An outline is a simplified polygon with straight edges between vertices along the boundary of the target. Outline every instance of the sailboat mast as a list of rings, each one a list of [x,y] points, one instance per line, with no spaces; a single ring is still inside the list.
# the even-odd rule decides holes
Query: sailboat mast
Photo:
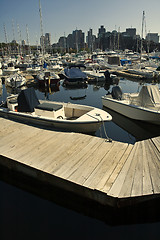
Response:
[[[143,41],[143,33],[144,23],[145,17],[145,13],[143,10],[142,23],[142,27],[141,40],[141,47],[140,60],[142,59],[142,55]]]
[[[10,55],[10,47],[8,43],[8,38],[5,24],[3,24],[4,31],[6,44],[8,52],[7,50],[7,54]]]
[[[31,50],[30,45],[29,36],[28,25],[26,25],[26,30],[27,40],[28,50],[28,54],[31,55]]]
[[[18,23],[17,25],[17,29],[19,37],[19,51],[21,57],[22,55],[22,41],[20,28]]]
[[[41,34],[41,43],[42,55],[44,56],[45,51],[44,46],[44,39],[43,30],[42,17],[41,5],[40,0],[39,1],[39,6],[40,20]]]

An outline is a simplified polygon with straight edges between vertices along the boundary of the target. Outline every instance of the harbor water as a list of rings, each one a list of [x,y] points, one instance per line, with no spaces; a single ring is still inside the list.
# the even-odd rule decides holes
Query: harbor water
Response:
[[[0,178],[0,232],[0,239],[4,240],[37,239],[43,239],[47,240],[56,239],[82,239],[86,240],[93,239],[121,239],[125,240],[132,239],[143,239],[147,240],[152,239],[159,239],[160,231],[160,222],[154,221],[152,223],[146,219],[140,223],[117,225],[110,225],[98,219],[89,217],[83,213],[66,208],[54,202],[48,200],[23,189],[14,186],[14,180],[10,179],[9,183]],[[160,127],[128,119],[108,109],[104,109],[112,115],[113,119],[111,122],[107,122],[104,126],[107,134],[106,136],[103,128],[97,131],[95,135],[99,137],[108,137],[116,141],[118,141],[133,144],[137,141],[160,135]],[[90,84],[85,88],[80,88],[68,89],[63,87],[62,84],[56,89],[40,89],[36,88],[36,92],[39,99],[45,99],[57,101],[71,102],[79,104],[91,105],[99,108],[103,108],[101,98],[105,94],[112,89],[112,86],[103,84],[93,83],[95,84]],[[119,84],[124,92],[137,92],[140,86],[138,82],[131,81],[126,79],[120,79]],[[3,94],[0,98],[0,101],[5,99],[11,92],[3,86]],[[77,100],[73,100],[76,96]]]

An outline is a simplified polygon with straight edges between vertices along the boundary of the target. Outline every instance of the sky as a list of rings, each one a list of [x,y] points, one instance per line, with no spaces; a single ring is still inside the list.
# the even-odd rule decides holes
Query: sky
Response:
[[[97,36],[98,30],[102,24],[106,29],[106,31],[120,30],[120,32],[124,32],[128,28],[132,27],[137,29],[137,34],[141,35],[142,31],[142,14],[145,10],[146,30],[143,31],[145,36],[145,32],[156,33],[160,34],[160,16],[159,12],[160,6],[160,0],[86,0],[41,0],[42,21],[43,27],[43,33],[51,32],[51,43],[54,43],[58,41],[59,37],[66,36],[71,33],[76,29],[81,30],[87,35],[87,31],[91,28],[93,29],[93,34]],[[27,35],[31,45],[36,45],[40,38],[41,34],[39,7],[39,0],[0,0],[0,42],[7,42],[11,42],[14,38],[18,43],[21,40],[27,40]]]

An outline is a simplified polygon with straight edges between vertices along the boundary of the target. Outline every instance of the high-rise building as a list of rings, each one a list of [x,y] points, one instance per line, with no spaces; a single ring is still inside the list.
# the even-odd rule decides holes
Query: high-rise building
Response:
[[[64,51],[66,51],[67,45],[66,37],[64,36],[62,37],[60,37],[58,43],[58,47]]]
[[[89,29],[87,37],[87,43],[88,47],[92,52],[93,48],[93,38],[92,29]]]
[[[49,33],[45,33],[45,45],[46,47],[51,46],[51,34]]]
[[[67,37],[67,43],[66,46],[67,44],[67,49],[73,48],[73,38],[72,34],[69,34]]]
[[[41,47],[43,50],[43,52],[45,48],[46,49],[51,46],[51,34],[49,33],[45,33],[45,36],[41,36],[40,39],[40,43]]]
[[[93,35],[93,33],[92,29],[89,29],[88,34],[86,38],[87,45],[90,51],[93,51],[96,47],[96,37],[97,36]]]
[[[41,48],[44,48],[45,42],[45,36],[41,36],[40,38],[40,42]]]
[[[83,49],[85,45],[84,38],[84,32],[83,34],[82,30],[77,30],[77,28],[74,32],[73,30],[72,36],[73,44],[73,48],[77,50],[77,52],[81,49]]]
[[[148,33],[146,37],[147,42],[148,41],[152,41],[156,43],[159,43],[159,38],[158,33]]]
[[[136,28],[127,28],[126,31],[126,35],[131,36],[129,37],[135,38],[136,36]]]
[[[98,30],[98,37],[99,39],[102,35],[103,37],[103,35],[106,31],[106,30],[102,24],[101,26]]]

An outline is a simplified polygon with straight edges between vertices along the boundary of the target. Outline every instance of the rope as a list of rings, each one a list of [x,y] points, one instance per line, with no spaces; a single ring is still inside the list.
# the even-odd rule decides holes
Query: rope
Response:
[[[108,137],[105,127],[104,121],[100,114],[96,114],[96,116],[99,116],[101,118],[102,122],[102,126],[101,126],[100,131],[101,139],[102,137],[102,128],[103,125],[103,128],[106,139],[107,142],[112,142],[112,139]]]

